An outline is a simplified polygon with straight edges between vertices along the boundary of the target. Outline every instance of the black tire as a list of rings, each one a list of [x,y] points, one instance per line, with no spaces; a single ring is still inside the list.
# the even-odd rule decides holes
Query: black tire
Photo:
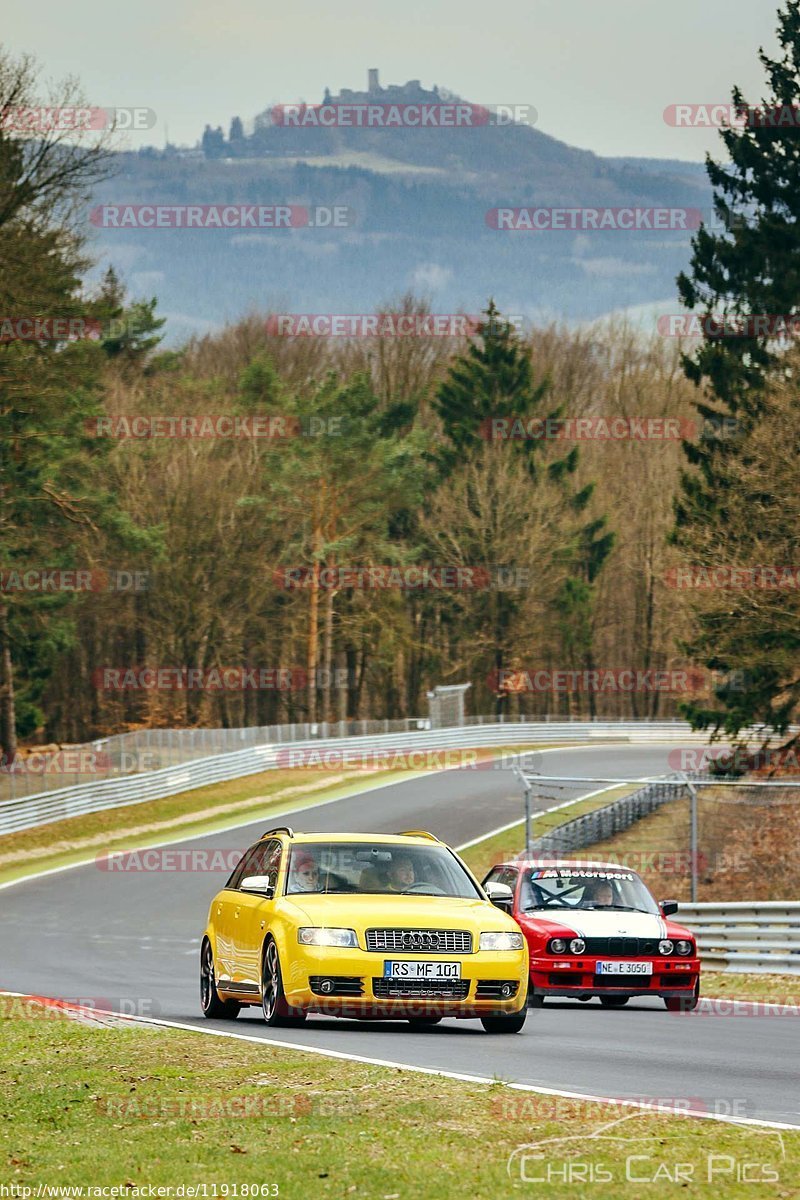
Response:
[[[201,967],[200,978],[201,1008],[204,1016],[209,1019],[235,1019],[239,1014],[241,1007],[240,1002],[233,1000],[223,1001],[218,994],[215,981],[213,957],[210,941],[206,938],[203,942],[201,949]]]
[[[420,1031],[439,1024],[443,1017],[431,1016],[419,1016],[421,1017],[408,1018],[408,1022],[411,1028]]]
[[[525,1023],[527,1015],[527,1003],[519,1012],[504,1013],[481,1017],[481,1023],[485,1031],[492,1034],[513,1034],[521,1031]]]
[[[631,997],[627,995],[617,996],[600,995],[599,999],[602,1006],[608,1008],[621,1008],[626,1004]]]
[[[700,996],[698,980],[691,996],[687,998],[679,997],[664,998],[664,1002],[668,1011],[673,1012],[689,1012],[693,1011],[697,1008]]]
[[[280,963],[276,944],[270,936],[265,943],[262,961],[262,1012],[267,1026],[300,1026],[306,1019],[306,1013],[289,1006],[284,993]]]
[[[533,1008],[540,1008],[544,1006],[545,1000],[545,996],[542,994],[530,994],[528,1002],[529,1006]]]

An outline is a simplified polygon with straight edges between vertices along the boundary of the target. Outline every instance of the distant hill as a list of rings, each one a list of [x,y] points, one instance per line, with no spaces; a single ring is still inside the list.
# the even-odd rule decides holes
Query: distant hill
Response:
[[[589,319],[614,309],[668,300],[675,295],[674,276],[688,262],[690,233],[649,230],[502,232],[487,226],[486,212],[497,207],[617,207],[710,209],[710,192],[702,165],[669,160],[601,157],[569,146],[526,124],[453,129],[381,128],[290,129],[274,125],[268,111],[255,119],[249,133],[236,118],[228,135],[208,128],[196,150],[149,150],[119,155],[118,174],[99,188],[93,204],[248,204],[345,205],[356,214],[352,228],[272,230],[97,229],[96,250],[122,270],[134,294],[157,294],[173,341],[252,311],[365,312],[411,288],[428,298],[436,311],[479,311],[491,294],[503,309],[535,319]],[[399,88],[340,93],[328,103],[403,102],[458,99],[412,82]]]

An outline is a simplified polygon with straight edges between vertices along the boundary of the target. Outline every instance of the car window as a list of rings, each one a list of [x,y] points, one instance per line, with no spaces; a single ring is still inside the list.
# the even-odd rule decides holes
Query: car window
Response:
[[[518,872],[517,868],[501,867],[495,867],[490,872],[484,881],[484,888],[487,883],[500,883],[510,887],[514,892],[516,888]]]
[[[395,843],[367,842],[352,843],[319,841],[294,844],[291,849],[285,889],[287,895],[312,892],[341,893],[383,893],[401,895],[441,895],[455,897],[478,898],[480,894],[472,880],[452,853],[443,845],[403,845]]]
[[[277,838],[267,841],[260,841],[246,851],[226,884],[227,889],[238,889],[243,878],[254,875],[269,875],[271,883],[275,886],[280,862],[281,843]]]

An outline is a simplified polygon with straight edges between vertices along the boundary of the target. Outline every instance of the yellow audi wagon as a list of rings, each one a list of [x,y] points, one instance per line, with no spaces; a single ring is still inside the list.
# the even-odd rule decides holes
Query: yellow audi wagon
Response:
[[[527,1012],[528,956],[524,935],[508,913],[512,902],[511,888],[489,883],[490,898],[454,851],[431,834],[418,831],[394,835],[297,833],[282,826],[268,831],[245,853],[224,888],[213,898],[201,947],[201,1007],[207,1018],[235,1018],[244,1006],[260,1006],[268,1025],[299,1024],[310,1012],[361,1019],[406,1020],[419,1029],[445,1018],[479,1018],[488,1033],[517,1033],[523,1028]]]

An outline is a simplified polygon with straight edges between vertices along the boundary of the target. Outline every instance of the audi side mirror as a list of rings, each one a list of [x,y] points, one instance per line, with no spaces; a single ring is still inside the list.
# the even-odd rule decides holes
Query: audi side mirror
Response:
[[[484,889],[488,898],[492,904],[506,911],[510,912],[513,907],[513,891],[511,887],[505,884],[497,882],[490,882],[486,884]]]
[[[263,875],[255,875],[244,878],[239,885],[240,890],[260,894],[265,896],[265,898],[272,898],[274,892],[274,888],[269,876]]]
[[[679,906],[678,901],[670,899],[660,901],[659,906],[664,917],[669,916],[678,912]]]

